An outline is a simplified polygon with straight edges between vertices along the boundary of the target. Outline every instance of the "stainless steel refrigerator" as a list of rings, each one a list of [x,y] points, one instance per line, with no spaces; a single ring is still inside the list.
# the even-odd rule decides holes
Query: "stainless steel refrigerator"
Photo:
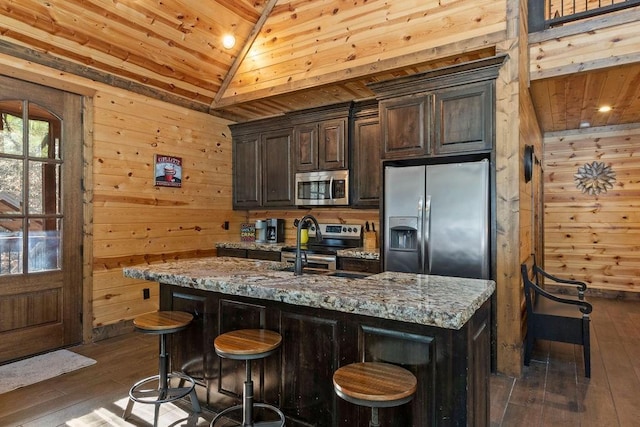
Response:
[[[477,162],[456,163],[414,166],[384,166],[384,270],[484,279],[490,279],[489,162],[485,159]]]

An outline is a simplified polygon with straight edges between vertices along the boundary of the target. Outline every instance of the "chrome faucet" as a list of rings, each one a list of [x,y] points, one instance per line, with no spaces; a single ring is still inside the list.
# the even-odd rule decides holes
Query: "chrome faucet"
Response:
[[[306,221],[311,220],[315,226],[316,230],[316,240],[321,242],[322,237],[319,225],[315,217],[311,215],[305,215],[298,223],[297,227],[295,260],[294,269],[294,275],[302,275],[303,270],[303,266],[301,246],[301,231]]]

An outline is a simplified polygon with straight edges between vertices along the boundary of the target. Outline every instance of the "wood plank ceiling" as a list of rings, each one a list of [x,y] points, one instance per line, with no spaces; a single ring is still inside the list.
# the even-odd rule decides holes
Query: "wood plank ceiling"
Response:
[[[346,101],[367,99],[374,95],[365,84],[494,55],[493,45],[505,37],[506,28],[503,3],[490,0],[461,1],[445,0],[401,1],[279,0],[0,0],[0,52],[42,63],[64,71],[82,75],[236,121],[243,121],[276,115],[289,111]],[[575,129],[585,120],[593,126],[639,121],[638,67],[630,67],[567,77],[533,81],[531,90],[544,131]],[[592,107],[605,101],[626,107],[606,116],[594,116]],[[234,35],[237,41],[232,49],[222,48],[222,37],[227,33]],[[460,35],[464,42],[457,45],[453,35]]]

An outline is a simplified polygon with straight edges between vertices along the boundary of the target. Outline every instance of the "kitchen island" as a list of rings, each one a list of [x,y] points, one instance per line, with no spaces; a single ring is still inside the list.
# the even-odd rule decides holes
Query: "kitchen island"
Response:
[[[203,386],[199,392],[200,399],[216,411],[240,401],[244,371],[242,363],[219,359],[213,349],[213,340],[218,334],[239,328],[266,328],[279,331],[284,339],[279,355],[268,358],[255,372],[256,396],[280,407],[286,413],[288,426],[367,426],[368,412],[335,397],[331,380],[334,370],[353,361],[384,361],[400,365],[412,371],[419,380],[415,399],[406,405],[381,411],[381,421],[385,426],[486,425],[489,419],[488,392],[490,364],[490,297],[496,287],[493,281],[387,272],[356,279],[320,274],[292,275],[278,262],[219,257],[182,261],[124,269],[124,276],[159,282],[161,286],[160,305],[162,310],[182,310],[192,312],[196,318],[194,325],[171,341],[173,369],[183,369],[198,378]]]

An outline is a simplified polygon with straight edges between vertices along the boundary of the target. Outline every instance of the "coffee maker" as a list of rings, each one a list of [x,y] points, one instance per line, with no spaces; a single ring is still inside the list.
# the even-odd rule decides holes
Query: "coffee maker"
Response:
[[[284,242],[284,219],[271,218],[266,220],[267,224],[267,243],[279,243]]]
[[[266,243],[267,241],[267,229],[266,220],[256,220],[255,223],[255,242],[258,243]]]

